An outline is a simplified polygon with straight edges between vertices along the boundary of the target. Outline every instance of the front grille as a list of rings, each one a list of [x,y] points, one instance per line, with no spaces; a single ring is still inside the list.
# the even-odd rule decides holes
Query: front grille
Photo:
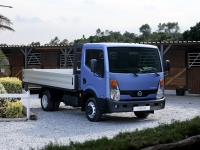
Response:
[[[120,91],[120,94],[123,95],[130,95],[132,97],[145,97],[149,95],[150,94],[156,94],[157,92],[157,90],[140,90],[136,91]],[[141,91],[142,93],[142,95],[140,96],[138,96],[138,92]]]

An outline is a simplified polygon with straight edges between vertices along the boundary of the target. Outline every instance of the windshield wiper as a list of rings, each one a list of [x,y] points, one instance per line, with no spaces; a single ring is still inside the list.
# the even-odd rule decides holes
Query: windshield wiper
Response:
[[[133,73],[135,77],[136,76],[137,77],[139,75],[131,70],[123,69],[116,70],[118,69],[115,70],[112,70],[112,72],[119,73]]]
[[[156,72],[153,72],[158,76],[159,76],[161,75]]]
[[[158,76],[159,76],[161,75],[156,72],[157,70],[158,69],[150,68],[152,69],[147,69],[142,72],[150,73],[154,73]]]
[[[134,76],[137,77],[138,75],[138,74],[133,72]]]
[[[127,70],[132,73],[133,73],[135,77],[139,76],[138,75],[135,71],[133,72],[133,70]]]

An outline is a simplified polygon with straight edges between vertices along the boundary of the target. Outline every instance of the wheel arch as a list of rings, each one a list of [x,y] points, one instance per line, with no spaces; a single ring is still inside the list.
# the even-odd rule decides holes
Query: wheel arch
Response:
[[[45,87],[44,89],[44,87],[42,88],[41,89],[39,93],[39,98],[43,97],[42,96],[42,94],[45,90],[46,91],[50,93],[49,89]]]
[[[42,96],[42,93],[45,91],[49,92],[51,98],[57,101],[61,101],[62,100],[64,91],[62,90],[51,88],[46,87],[42,87],[39,93],[39,98],[43,97]]]
[[[93,98],[97,99],[97,96],[95,92],[91,89],[87,89],[87,90],[83,92],[83,96],[81,102],[81,111],[85,111],[85,106],[87,99],[90,99],[88,98],[95,97]]]

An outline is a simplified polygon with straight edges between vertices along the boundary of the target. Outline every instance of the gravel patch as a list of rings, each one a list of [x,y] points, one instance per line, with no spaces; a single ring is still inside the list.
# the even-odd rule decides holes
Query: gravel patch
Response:
[[[17,150],[19,149],[28,150],[31,148],[40,148],[52,141],[62,144],[69,144],[70,141],[84,142],[86,140],[96,139],[107,136],[105,137],[111,138],[120,132],[130,131],[134,131],[136,129],[140,130],[145,128],[154,127],[162,123],[171,123],[172,120],[178,120],[183,121],[194,117],[200,115],[200,97],[194,97],[184,96],[180,97],[176,96],[166,96],[166,105],[165,109],[161,110],[157,110],[154,114],[150,114],[147,119],[137,119],[133,112],[123,113],[119,113],[105,114],[101,122],[89,122],[86,117],[84,112],[80,112],[80,108],[75,108],[67,106],[61,103],[59,111],[51,112],[45,112],[41,109],[40,102],[36,95],[31,95],[30,103],[31,111],[37,116],[37,120],[29,120],[25,122],[0,122],[0,149],[9,150]],[[26,100],[22,100],[22,102],[26,107]]]

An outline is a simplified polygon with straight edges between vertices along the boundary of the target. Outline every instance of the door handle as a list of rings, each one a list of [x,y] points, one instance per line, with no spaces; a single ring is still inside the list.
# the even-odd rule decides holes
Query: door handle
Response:
[[[87,79],[83,78],[83,84],[86,84],[86,80]]]

